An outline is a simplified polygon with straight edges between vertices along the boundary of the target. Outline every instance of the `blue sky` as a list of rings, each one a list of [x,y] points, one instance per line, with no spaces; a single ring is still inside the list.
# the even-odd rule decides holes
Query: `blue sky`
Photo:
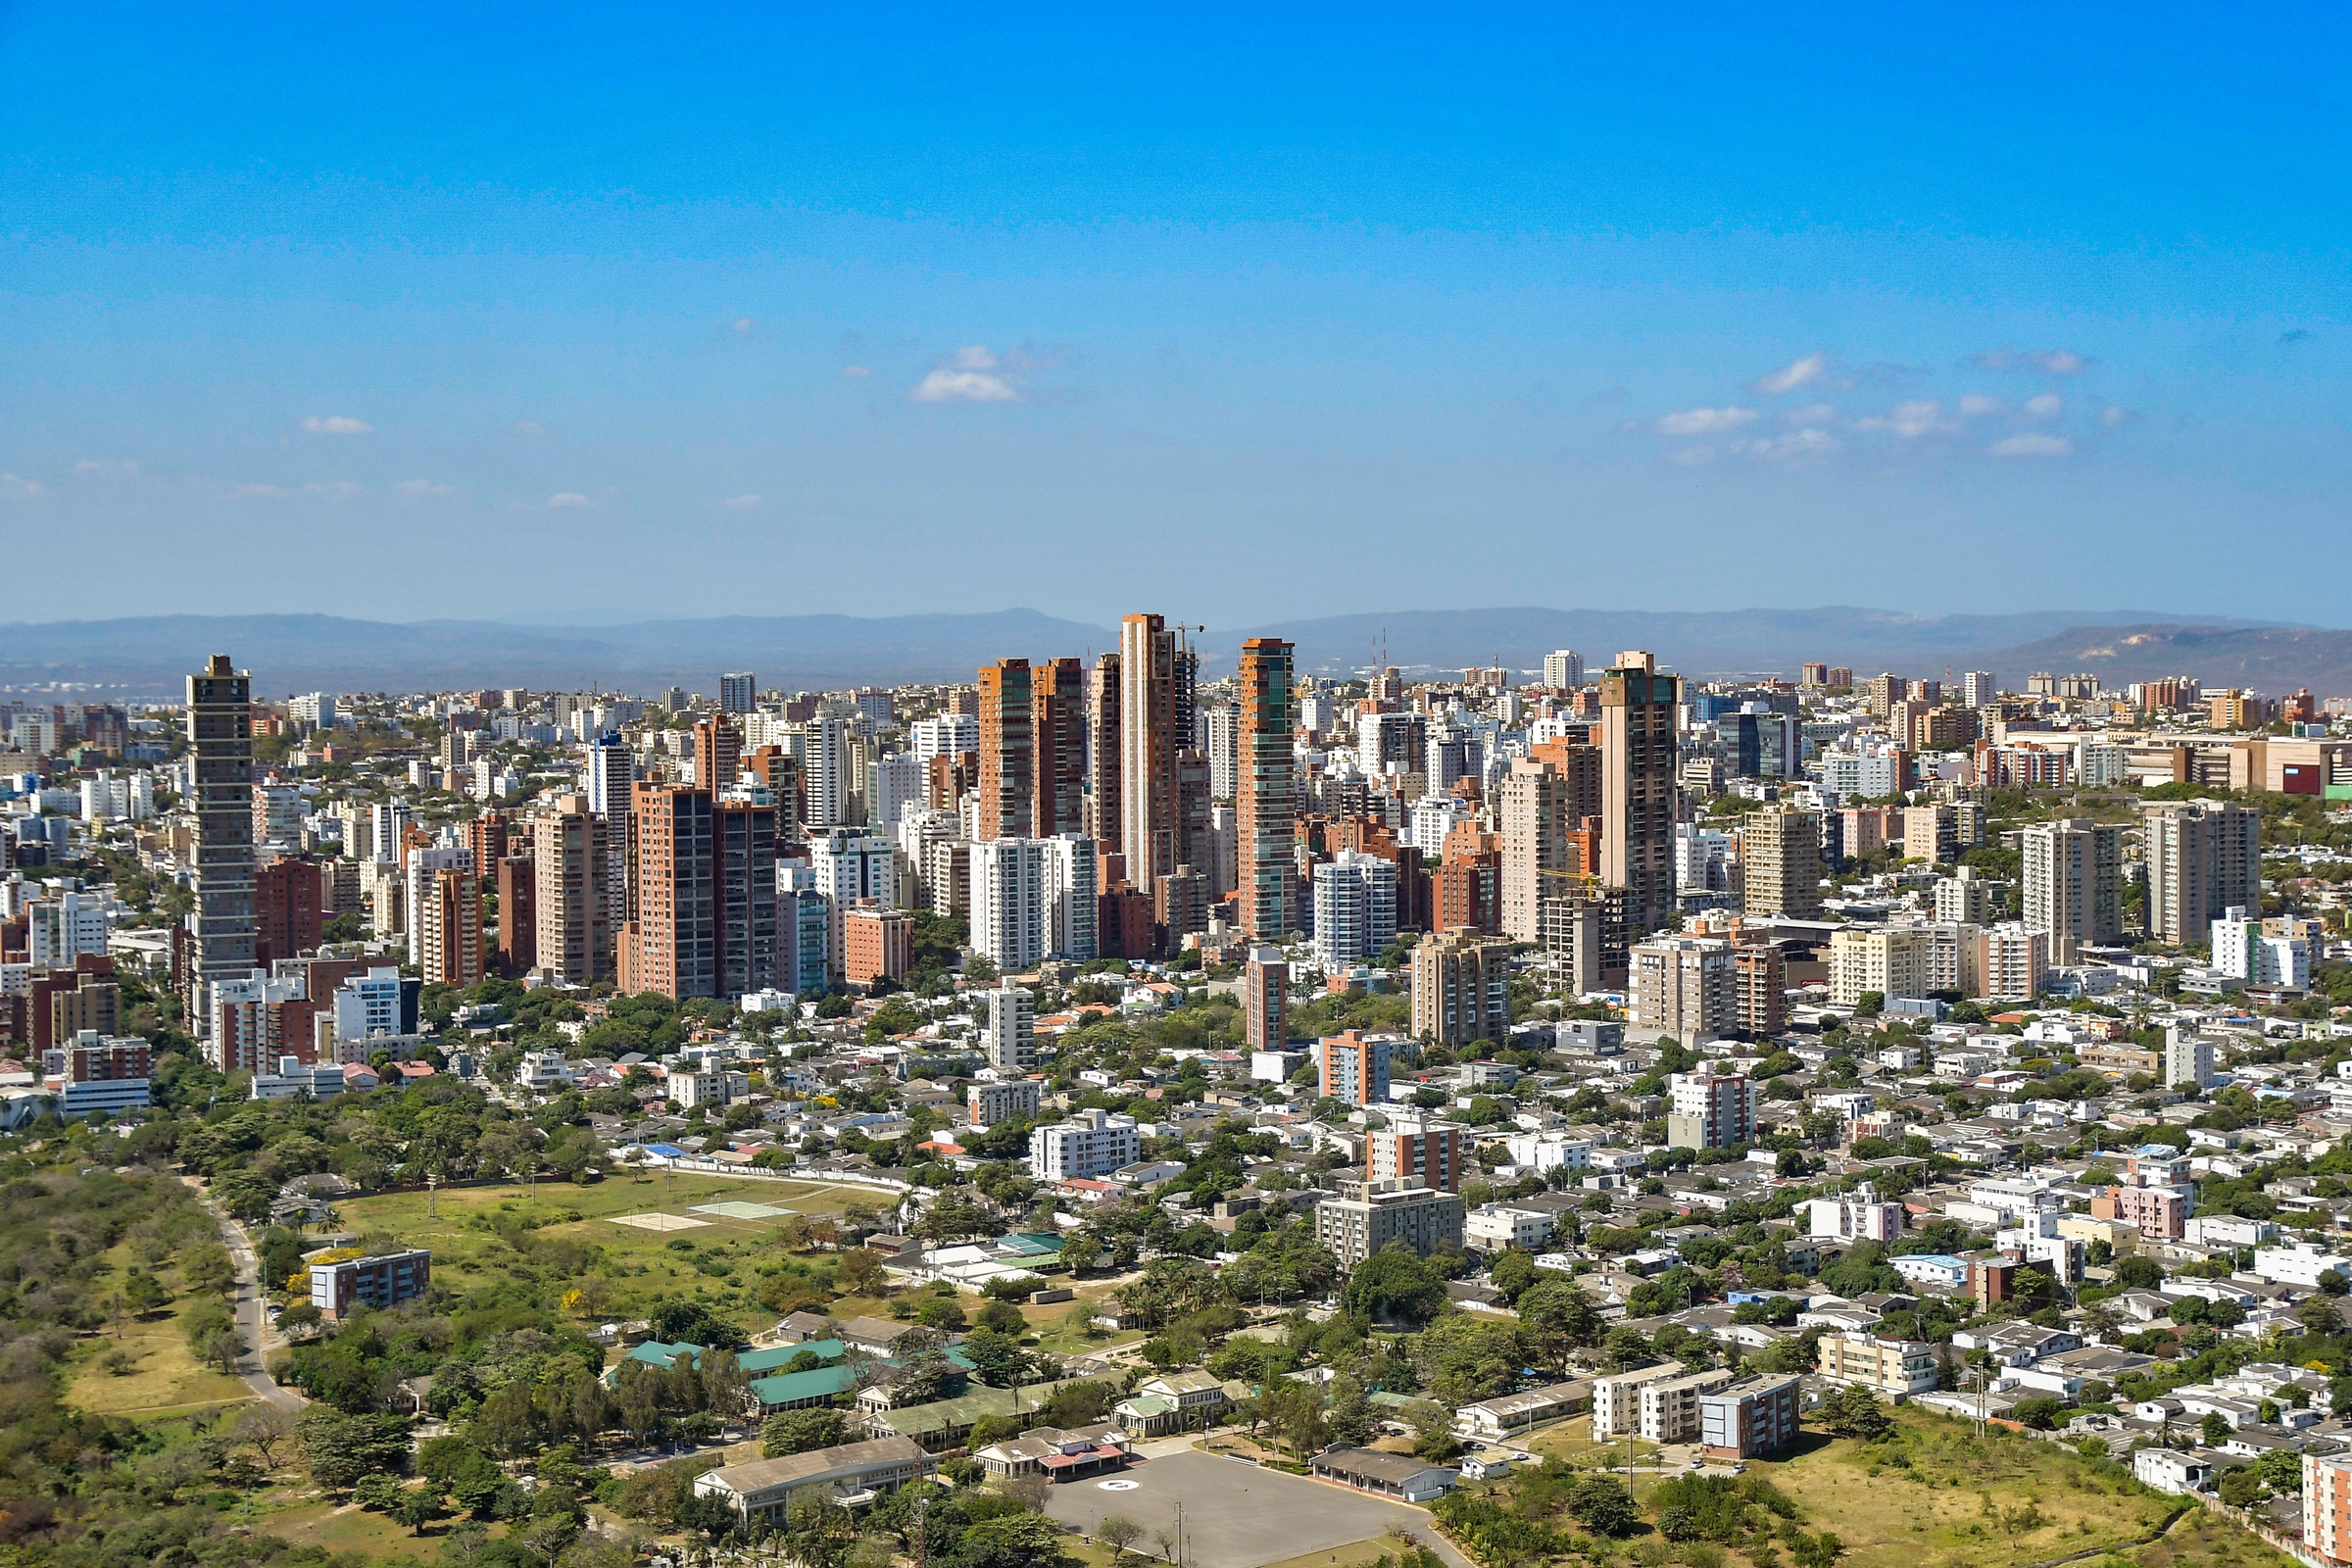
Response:
[[[395,619],[583,611],[884,613],[1026,606],[1099,621],[1140,606],[1217,625],[1353,610],[1532,604],[1657,609],[1854,603],[1916,611],[2140,607],[2345,623],[2314,556],[2341,538],[2347,488],[2347,22],[2341,10],[2244,7],[1572,10],[1210,12],[809,10],[408,7],[381,19],[312,8],[0,4],[0,507],[18,616],[304,609]]]

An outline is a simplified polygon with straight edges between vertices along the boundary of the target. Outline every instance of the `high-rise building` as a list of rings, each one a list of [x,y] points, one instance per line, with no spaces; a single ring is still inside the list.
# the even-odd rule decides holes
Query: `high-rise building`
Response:
[[[635,780],[635,756],[618,732],[610,731],[599,734],[587,749],[585,777],[587,808],[610,820],[617,820],[626,816]]]
[[[1238,678],[1241,687],[1235,768],[1239,923],[1244,931],[1261,940],[1280,940],[1296,928],[1298,911],[1296,846],[1297,795],[1293,734],[1297,726],[1293,696],[1293,645],[1277,638],[1255,638],[1244,642]]]
[[[1501,933],[1500,885],[1501,836],[1479,830],[1474,824],[1462,823],[1449,830],[1442,849],[1442,860],[1432,878],[1432,930],[1440,933],[1458,930],[1494,935]]]
[[[1593,867],[1575,865],[1570,832],[1577,824],[1571,816],[1567,782],[1557,768],[1543,760],[1515,759],[1499,789],[1500,846],[1499,886],[1501,931],[1517,941],[1540,940],[1542,901],[1567,892],[1567,878]]]
[[[1087,672],[1087,784],[1085,831],[1104,854],[1120,854],[1123,817],[1121,803],[1123,728],[1121,720],[1122,682],[1120,657],[1115,653],[1104,653]]]
[[[535,862],[531,855],[509,856],[497,862],[495,874],[499,912],[499,968],[502,975],[517,980],[537,965],[537,919]]]
[[[1459,1196],[1395,1180],[1339,1183],[1340,1198],[1324,1200],[1313,1211],[1317,1243],[1334,1253],[1344,1270],[1352,1269],[1394,1243],[1402,1243],[1424,1256],[1435,1250],[1460,1249],[1463,1240],[1464,1206]]]
[[[1176,757],[1182,741],[1176,728],[1176,639],[1157,613],[1124,616],[1120,636],[1120,804],[1122,827],[1117,848],[1126,858],[1129,881],[1140,889],[1150,889],[1157,877],[1173,871],[1182,858]]]
[[[1200,724],[1200,745],[1209,758],[1212,795],[1219,801],[1233,801],[1238,787],[1237,761],[1240,740],[1240,724],[1238,709],[1221,704],[1201,710]]]
[[[2116,942],[2121,936],[2121,871],[2123,828],[2082,819],[2064,819],[2028,826],[2022,833],[2022,898],[2024,922],[2029,929],[2050,935],[2052,960],[2062,964],[2074,962],[2076,947]]]
[[[2153,805],[2144,808],[2145,856],[2148,872],[2148,925],[2150,938],[2177,946],[2207,942],[2212,921],[2233,906],[2259,911],[2261,901],[2260,812],[2256,808],[2202,799]]]
[[[187,1016],[203,1021],[211,1015],[205,990],[212,982],[248,977],[255,967],[255,858],[252,825],[253,760],[250,674],[233,668],[227,655],[214,655],[203,672],[187,676],[186,723],[195,829],[193,846],[194,906],[187,917],[188,958],[183,971]]]
[[[975,840],[1030,838],[1036,811],[1036,731],[1032,671],[1026,659],[1005,659],[979,669],[980,742],[979,813]]]
[[[720,796],[711,808],[715,996],[736,997],[777,987],[782,977],[781,927],[776,870],[781,812],[758,794],[741,790]]]
[[[1696,1073],[1669,1075],[1670,1102],[1666,1135],[1669,1147],[1702,1150],[1737,1147],[1753,1141],[1755,1131],[1755,1095],[1752,1081],[1743,1074]]]
[[[1007,985],[982,993],[985,1006],[984,1043],[990,1064],[1003,1073],[1028,1073],[1037,1067],[1034,994],[1021,987]]]
[[[719,705],[722,711],[729,713],[751,713],[757,708],[757,681],[752,671],[722,673],[720,684]]]
[[[1644,932],[1671,924],[1676,906],[1672,831],[1676,815],[1676,714],[1681,685],[1679,677],[1657,673],[1652,655],[1628,651],[1600,679],[1603,776],[1601,875],[1605,885],[1626,889],[1628,920]]]
[[[614,942],[612,865],[607,817],[593,810],[585,795],[566,795],[557,800],[553,811],[535,824],[533,836],[533,883],[537,921],[535,944],[537,964],[557,986],[583,988],[613,975]]]
[[[1740,1029],[1740,978],[1733,949],[1721,942],[1672,936],[1637,945],[1629,953],[1629,1029],[1644,1036],[1673,1036],[1688,1046],[1723,1037]]]
[[[802,790],[806,824],[813,828],[847,828],[866,825],[858,801],[858,763],[854,754],[856,740],[850,721],[837,715],[819,715],[805,723],[802,761]]]
[[[1416,1038],[1452,1048],[1476,1042],[1505,1040],[1509,1029],[1508,989],[1509,964],[1506,945],[1464,933],[1424,937],[1410,955],[1412,1030]]]
[[[972,844],[970,854],[970,940],[973,951],[996,965],[1000,973],[1010,974],[1030,967],[1047,956],[1046,880],[1047,842],[1027,837],[1002,837]]]
[[[901,978],[911,967],[912,916],[903,911],[862,905],[844,911],[844,981],[852,989],[865,989],[878,980]]]
[[[1395,1181],[1405,1187],[1423,1187],[1439,1193],[1460,1194],[1466,1168],[1479,1169],[1473,1156],[1474,1148],[1470,1134],[1465,1128],[1423,1122],[1369,1132],[1365,1138],[1366,1175],[1372,1182]]]
[[[738,783],[742,737],[736,723],[723,716],[715,715],[698,720],[693,730],[696,788],[713,795]]]
[[[1246,1045],[1252,1051],[1280,1052],[1287,1044],[1287,1008],[1288,965],[1279,947],[1258,945],[1249,948],[1245,986]]]
[[[1576,651],[1563,649],[1547,654],[1544,661],[1544,686],[1556,691],[1579,689],[1584,683],[1584,665],[1582,658]]]
[[[898,905],[895,851],[888,838],[842,828],[812,836],[808,855],[814,888],[824,897],[827,915],[826,956],[834,981],[841,979],[844,949],[843,913],[865,899],[890,907]],[[816,983],[804,966],[798,988],[805,991]],[[803,958],[805,966],[808,950],[804,944]]]
[[[710,792],[682,785],[639,783],[634,789],[627,825],[627,912],[617,938],[617,985],[627,994],[653,992],[679,999],[716,996],[715,870]]]
[[[1032,672],[1034,816],[1029,836],[1044,838],[1085,833],[1086,736],[1085,668],[1078,658],[1056,658],[1043,662]]]
[[[1387,1103],[1396,1042],[1383,1039],[1368,1039],[1351,1030],[1316,1043],[1321,1096],[1358,1106]]]
[[[1971,709],[1981,709],[1990,705],[1998,697],[1998,679],[1993,671],[1968,671],[1961,676],[1962,706]]]
[[[464,990],[482,978],[482,941],[479,882],[467,851],[462,863],[442,866],[421,879],[419,900],[412,912],[413,942],[421,979],[427,984],[441,984]]]
[[[1093,840],[1072,832],[1042,841],[1044,846],[1046,940],[1050,956],[1082,963],[1099,956],[1099,857]]]
[[[1809,920],[1820,919],[1822,907],[1821,819],[1817,813],[1792,807],[1775,805],[1740,819],[1740,858],[1743,875],[1742,907],[1746,913]]]
[[[1316,866],[1312,882],[1313,941],[1317,956],[1328,969],[1357,962],[1378,954],[1395,940],[1396,928],[1397,869],[1396,861],[1356,851],[1344,850],[1333,860]]]
[[[290,958],[318,946],[322,938],[329,883],[319,862],[287,857],[258,868],[255,881],[256,965],[266,967],[280,958]],[[96,951],[105,951],[103,925]],[[35,967],[41,966],[38,957],[32,958]]]

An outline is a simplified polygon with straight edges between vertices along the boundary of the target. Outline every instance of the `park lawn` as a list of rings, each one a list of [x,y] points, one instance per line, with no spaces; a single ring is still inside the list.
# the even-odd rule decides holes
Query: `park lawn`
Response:
[[[1768,1479],[1798,1503],[1806,1530],[1834,1532],[1844,1544],[1844,1568],[1975,1568],[2040,1561],[2110,1546],[2157,1568],[2145,1552],[2162,1549],[2166,1566],[2226,1563],[2281,1564],[2286,1560],[2234,1528],[2213,1533],[2191,1530],[2156,1548],[2132,1545],[2161,1525],[2180,1504],[2141,1490],[2126,1478],[2097,1475],[2073,1452],[1994,1428],[1979,1439],[1967,1422],[1905,1410],[1894,1416],[1905,1441],[1896,1448],[1807,1435],[1803,1450],[1787,1461],[1751,1461],[1747,1474]],[[1884,1462],[1892,1451],[1910,1459],[1907,1468]],[[1658,1481],[1644,1476],[1636,1489],[1645,1494]]]
[[[97,1414],[150,1417],[243,1402],[255,1396],[243,1381],[198,1363],[189,1348],[180,1318],[193,1295],[168,1274],[167,1281],[174,1286],[172,1301],[145,1318],[126,1314],[98,1334],[81,1337],[71,1354],[66,1401],[72,1407]],[[115,1290],[133,1261],[127,1247],[117,1247],[106,1254],[111,1271],[97,1288],[104,1294]],[[129,1374],[117,1376],[99,1363],[118,1348],[137,1363]]]
[[[1584,1415],[1526,1433],[1516,1433],[1502,1440],[1503,1446],[1544,1456],[1553,1455],[1584,1468],[1623,1469],[1628,1446],[1624,1440],[1596,1444],[1592,1436],[1590,1415]],[[1656,1463],[1657,1446],[1637,1438],[1632,1445],[1636,1466]]]
[[[442,1539],[454,1519],[427,1525],[421,1538],[384,1515],[318,1497],[315,1492],[306,1491],[293,1506],[257,1508],[248,1521],[257,1534],[275,1537],[297,1546],[316,1545],[331,1555],[352,1554],[375,1561],[404,1557],[431,1561],[440,1550]]]

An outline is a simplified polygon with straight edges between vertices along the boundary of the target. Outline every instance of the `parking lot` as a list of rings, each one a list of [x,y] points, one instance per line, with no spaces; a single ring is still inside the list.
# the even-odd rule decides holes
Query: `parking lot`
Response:
[[[1106,1514],[1121,1513],[1142,1525],[1145,1535],[1136,1547],[1157,1557],[1154,1536],[1175,1524],[1178,1503],[1183,1506],[1184,1561],[1194,1568],[1253,1568],[1376,1538],[1395,1524],[1404,1524],[1456,1568],[1470,1568],[1461,1554],[1438,1539],[1423,1511],[1332,1486],[1199,1451],[1186,1451],[1133,1463],[1121,1477],[1137,1484],[1133,1491],[1103,1491],[1094,1479],[1056,1485],[1048,1495],[1047,1512],[1054,1519],[1091,1535],[1097,1522]]]

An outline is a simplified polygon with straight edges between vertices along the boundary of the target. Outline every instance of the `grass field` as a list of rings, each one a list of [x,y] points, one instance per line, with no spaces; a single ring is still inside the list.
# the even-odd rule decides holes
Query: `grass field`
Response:
[[[337,1206],[344,1228],[433,1250],[435,1274],[459,1290],[503,1276],[586,1292],[578,1309],[583,1317],[610,1320],[643,1316],[658,1299],[684,1295],[700,1297],[752,1331],[767,1327],[774,1314],[758,1304],[759,1265],[782,1260],[778,1228],[788,1216],[737,1219],[710,1206],[752,1204],[808,1215],[832,1215],[855,1203],[889,1212],[893,1196],[877,1190],[803,1182],[753,1181],[701,1174],[618,1176],[587,1186],[552,1181],[444,1190],[432,1198],[430,1216],[425,1193],[401,1193],[350,1200]],[[619,1221],[649,1214],[698,1222],[681,1229],[658,1229]]]
[[[173,1301],[146,1319],[124,1315],[119,1325],[111,1324],[101,1333],[81,1339],[71,1359],[66,1400],[73,1407],[100,1414],[152,1417],[245,1401],[255,1396],[242,1381],[199,1364],[190,1352],[180,1317],[191,1298],[183,1288],[175,1288]],[[117,1248],[106,1255],[113,1272],[102,1290],[111,1289],[133,1261],[127,1248]],[[121,1376],[101,1364],[119,1350],[132,1360],[132,1370]],[[167,1272],[166,1283],[178,1285]]]

